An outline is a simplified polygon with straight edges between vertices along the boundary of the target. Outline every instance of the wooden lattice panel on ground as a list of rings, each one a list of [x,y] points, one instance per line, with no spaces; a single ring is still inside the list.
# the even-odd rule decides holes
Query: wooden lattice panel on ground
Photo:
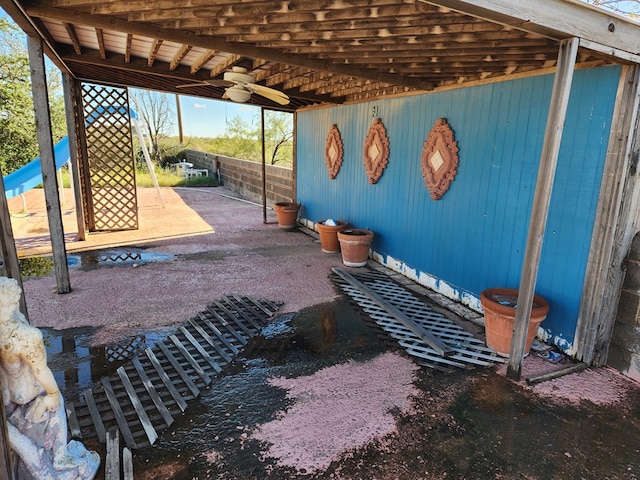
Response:
[[[268,321],[279,309],[282,304],[268,300],[234,295],[227,295],[207,306],[206,310],[199,313],[151,348],[146,348],[120,366],[114,374],[102,377],[100,382],[93,388],[87,390],[75,401],[66,401],[72,437],[80,439],[96,437],[105,444],[110,431],[117,430],[127,448],[135,449],[154,444],[160,433],[171,425],[175,417],[183,413],[191,402],[197,398],[217,374],[234,359],[251,337],[259,333]],[[132,351],[119,351],[120,356],[128,355]],[[132,350],[136,348],[135,341],[130,344]]]
[[[481,340],[441,313],[435,310],[421,299],[382,273],[366,270],[347,276],[353,278],[357,284],[351,283],[336,273],[341,269],[334,269],[333,279],[343,292],[351,298],[373,322],[411,356],[417,364],[439,371],[450,372],[456,369],[469,369],[480,366],[484,367],[504,362],[506,360],[499,356]],[[415,332],[420,330],[429,334],[446,349],[445,355],[440,353]],[[394,310],[398,312],[417,328],[410,328],[393,315]],[[372,299],[372,294],[381,299],[386,306],[382,306]]]
[[[83,106],[92,201],[93,220],[89,226],[92,231],[130,230],[138,228],[138,221],[134,158],[131,137],[130,114],[127,91],[122,88],[83,84]]]

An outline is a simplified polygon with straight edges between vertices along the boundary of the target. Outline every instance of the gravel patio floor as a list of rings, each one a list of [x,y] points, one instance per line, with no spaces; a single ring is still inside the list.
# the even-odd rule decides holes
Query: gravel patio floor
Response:
[[[24,288],[31,324],[60,331],[82,327],[92,328],[91,342],[96,345],[118,342],[141,332],[166,330],[186,320],[222,295],[236,293],[282,302],[282,334],[252,345],[216,381],[209,393],[151,448],[135,452],[136,479],[268,478],[387,479],[511,478],[536,479],[605,478],[636,479],[640,474],[640,386],[610,369],[591,369],[533,386],[505,379],[504,366],[440,376],[415,365],[410,359],[374,341],[354,318],[353,329],[340,333],[335,344],[319,347],[313,328],[323,310],[343,308],[343,300],[328,276],[332,266],[342,266],[339,255],[322,253],[314,234],[279,229],[271,209],[264,225],[261,207],[238,198],[224,187],[191,189],[162,189],[164,208],[154,189],[138,189],[140,225],[139,231],[91,234],[85,242],[77,242],[73,211],[65,206],[63,213],[68,253],[127,245],[167,256],[165,260],[107,268],[71,267],[71,294],[57,295],[54,275],[25,279]],[[12,223],[19,255],[43,255],[50,249],[42,191],[33,189],[26,195],[27,211],[23,213],[21,199],[11,199]],[[523,378],[550,368],[549,363],[531,354],[523,363]],[[456,306],[456,314],[472,318],[478,315]]]

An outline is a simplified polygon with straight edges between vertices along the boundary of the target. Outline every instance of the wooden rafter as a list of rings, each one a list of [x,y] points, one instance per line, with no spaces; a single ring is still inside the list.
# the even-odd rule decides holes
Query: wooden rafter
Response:
[[[98,44],[99,48],[100,56],[102,59],[106,59],[106,50],[105,46],[103,29],[99,28],[96,28],[95,31]]]
[[[192,46],[183,44],[178,50],[172,59],[170,63],[169,70],[173,71],[183,61],[186,56],[191,50]],[[192,73],[195,73],[192,68]]]
[[[154,61],[159,49],[162,45],[163,41],[162,39],[154,39],[148,55],[148,64],[150,67],[153,66]]]
[[[64,23],[65,30],[66,30],[71,40],[73,47],[77,54],[81,54],[82,52],[81,46],[74,25],[73,25],[69,23]]]

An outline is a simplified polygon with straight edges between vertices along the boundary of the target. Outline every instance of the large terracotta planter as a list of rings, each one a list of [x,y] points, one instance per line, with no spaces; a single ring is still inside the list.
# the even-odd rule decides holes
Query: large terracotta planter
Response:
[[[339,240],[343,263],[347,266],[354,267],[360,267],[366,265],[368,258],[371,243],[373,239],[374,235],[372,231],[363,229],[347,229],[336,232]]]
[[[518,294],[518,289],[492,288],[482,291],[480,297],[482,306],[484,311],[486,340],[487,345],[503,356],[509,356],[515,319]],[[528,353],[541,323],[545,319],[549,309],[548,301],[535,294],[525,344],[525,354]]]
[[[295,202],[278,202],[273,206],[276,212],[278,224],[280,228],[289,230],[296,229],[297,223],[296,224],[300,204]]]
[[[324,220],[316,224],[319,235],[322,251],[326,253],[336,253],[340,252],[340,245],[337,234],[339,231],[344,230],[347,226],[347,222],[341,221],[336,221],[337,225],[325,225]]]

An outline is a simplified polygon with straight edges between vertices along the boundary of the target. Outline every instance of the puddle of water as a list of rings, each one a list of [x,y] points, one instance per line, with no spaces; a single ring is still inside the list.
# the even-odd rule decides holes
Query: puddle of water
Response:
[[[272,420],[287,407],[286,391],[268,384],[269,378],[277,377],[292,378],[303,375],[310,375],[322,368],[352,360],[363,361],[376,356],[385,350],[384,344],[347,301],[343,299],[336,302],[305,310],[297,314],[282,315],[264,329],[262,334],[251,339],[237,358],[215,379],[196,404],[189,407],[185,415],[177,420],[169,431],[165,432],[153,448],[139,452],[135,459],[135,472],[149,479],[158,474],[171,479],[218,478],[256,479],[263,478],[295,478],[295,472],[286,467],[278,466],[270,459],[262,459],[263,445],[249,437],[249,432],[259,425]]]
[[[59,387],[66,399],[76,399],[81,392],[91,387],[103,377],[115,373],[118,367],[124,364],[148,347],[153,347],[161,338],[159,334],[151,332],[142,334],[115,344],[108,345],[92,346],[92,337],[95,333],[95,329],[87,328],[79,328],[60,331],[44,328],[42,332],[47,353],[48,365],[52,371]]]
[[[66,256],[69,268],[77,268],[85,270],[89,270],[101,267],[111,267],[126,266],[137,267],[150,263],[170,260],[176,257],[174,255],[155,252],[149,252],[139,248],[116,248],[110,249],[80,252]],[[53,257],[31,257],[18,259],[23,278],[31,278],[47,276],[53,274],[54,270]]]
[[[440,375],[422,369],[415,384],[421,390],[410,413],[395,413],[398,432],[351,453],[331,465],[327,471],[304,475],[263,456],[268,448],[249,435],[258,426],[273,420],[293,405],[283,389],[270,385],[269,379],[275,377],[294,379],[332,365],[370,359],[386,350],[385,343],[344,298],[334,303],[279,317],[248,343],[240,354],[187,409],[168,430],[164,431],[154,446],[134,452],[134,470],[140,479],[163,478],[191,480],[197,478],[253,479],[418,478],[517,478],[546,479],[584,478],[638,479],[640,474],[640,390],[636,389],[618,404],[605,406],[585,402],[578,406],[540,396],[508,380],[491,369]],[[51,366],[66,397],[69,389],[82,390],[112,372],[128,358],[110,361],[106,347],[89,347],[93,330],[47,331]],[[119,346],[132,352],[154,344],[167,333],[156,332],[138,336]]]

